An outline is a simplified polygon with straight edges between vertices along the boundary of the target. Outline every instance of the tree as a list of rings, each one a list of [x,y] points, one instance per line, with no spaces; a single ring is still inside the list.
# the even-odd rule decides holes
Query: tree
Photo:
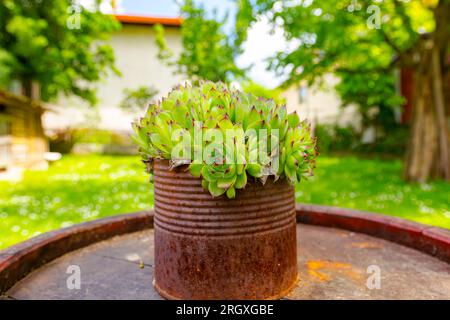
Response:
[[[413,181],[424,181],[430,177],[450,180],[450,161],[447,119],[450,107],[445,95],[450,70],[448,64],[450,32],[450,0],[415,0],[407,1],[395,0],[373,1],[351,0],[305,1],[237,0],[240,7],[246,8],[239,24],[241,31],[254,21],[258,15],[266,15],[274,25],[282,26],[287,40],[296,39],[299,43],[295,50],[277,53],[269,66],[275,70],[289,72],[289,82],[296,82],[304,78],[311,83],[317,81],[325,74],[330,72],[355,78],[359,75],[380,74],[390,74],[397,68],[410,68],[414,70],[414,79],[413,116],[409,143],[405,166],[405,179]]]
[[[1,0],[0,5],[0,85],[7,88],[14,79],[22,83],[24,95],[31,96],[31,85],[34,81],[40,85],[41,99],[48,101],[55,97],[60,93],[77,95],[93,104],[96,100],[95,89],[89,84],[99,80],[110,69],[118,73],[114,66],[114,55],[111,47],[104,42],[112,31],[116,30],[121,26],[112,17],[104,15],[97,9],[90,10],[79,5],[77,1],[65,0]],[[96,1],[97,8],[101,1]]]
[[[192,0],[186,0],[181,7],[181,12],[183,19],[181,30],[182,43],[183,49],[180,55],[177,57],[168,49],[164,36],[164,28],[160,25],[155,26],[157,37],[156,42],[159,48],[159,58],[169,64],[176,67],[176,73],[185,75],[189,79],[194,80],[229,81],[238,78],[242,78],[245,74],[245,70],[236,66],[235,59],[241,50],[238,41],[234,41],[224,33],[223,28],[226,21],[227,17],[219,20],[215,12],[213,19],[208,19],[204,8],[194,4]]]
[[[342,106],[346,107],[353,104],[357,106],[360,115],[362,119],[362,131],[370,127],[375,128],[375,139],[383,138],[394,130],[398,129],[400,125],[396,119],[399,110],[399,106],[403,104],[404,100],[396,91],[396,86],[397,78],[395,73],[364,73],[352,74],[344,73],[339,75],[340,81],[335,87],[342,100]]]
[[[283,90],[279,88],[271,89],[267,88],[259,84],[249,80],[250,81],[244,81],[242,84],[242,90],[245,92],[250,93],[258,97],[262,97],[266,99],[272,99],[278,104],[285,104],[285,100],[281,95],[282,91]]]
[[[157,95],[158,91],[154,87],[150,86],[151,87],[142,86],[135,90],[125,89],[124,91],[125,97],[121,103],[120,107],[129,112],[140,112],[147,107],[153,98]]]

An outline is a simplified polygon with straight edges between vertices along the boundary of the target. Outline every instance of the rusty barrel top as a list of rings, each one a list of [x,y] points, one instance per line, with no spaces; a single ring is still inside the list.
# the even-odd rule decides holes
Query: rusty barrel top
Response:
[[[343,299],[347,298],[382,299],[433,299],[450,297],[449,275],[450,271],[450,230],[421,224],[394,217],[343,208],[305,204],[296,204],[298,236],[297,245],[299,250],[298,263],[300,278],[304,279],[288,298],[295,299]],[[0,251],[0,297],[19,299],[161,299],[147,280],[153,276],[153,210],[145,212],[118,215],[95,220],[48,232]],[[355,275],[348,271],[348,264],[359,267],[359,271],[365,272],[364,267],[375,262],[382,267],[382,286],[380,290],[367,291],[363,285],[354,288],[342,274]],[[85,287],[81,290],[69,290],[60,284],[65,282],[67,265],[76,264],[85,270]],[[319,280],[319,285],[312,281],[305,294],[303,283],[307,285],[310,273],[320,276],[322,280],[315,276],[311,279]],[[335,271],[338,276],[326,279],[329,268]],[[145,268],[139,268],[142,260]],[[411,282],[416,285],[411,289]]]
[[[450,299],[450,265],[433,257],[413,249],[382,239],[341,229],[302,224],[298,224],[298,269],[300,280],[295,288],[284,299]],[[119,236],[91,245],[63,256],[33,272],[6,292],[6,297],[14,299],[163,299],[155,290],[151,282],[154,272],[154,229],[150,229]],[[79,265],[82,271],[81,290],[70,290],[66,287],[67,269],[69,265]],[[379,266],[381,273],[380,288],[367,288],[367,279],[374,273],[367,273],[368,267],[372,265]]]

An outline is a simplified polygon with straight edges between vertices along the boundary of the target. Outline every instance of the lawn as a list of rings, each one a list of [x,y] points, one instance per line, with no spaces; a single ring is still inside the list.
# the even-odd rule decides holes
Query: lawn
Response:
[[[148,182],[148,178],[138,157],[86,156],[65,156],[62,160],[53,164],[48,171],[32,171],[26,172],[22,181],[15,183],[0,182],[0,249],[46,231],[68,226],[84,221],[121,213],[131,212],[145,209],[152,206],[152,187]]]
[[[0,249],[49,230],[69,226],[75,223],[121,213],[137,211],[151,207],[153,203],[152,189],[138,157],[84,156],[65,156],[62,160],[52,165],[48,171],[27,171],[22,181],[15,183],[0,181]],[[320,156],[316,175],[297,187],[296,198],[301,202],[339,206],[389,214],[433,225],[450,228],[450,184],[443,182],[408,185],[400,179],[401,161],[362,160],[352,157],[332,157]]]

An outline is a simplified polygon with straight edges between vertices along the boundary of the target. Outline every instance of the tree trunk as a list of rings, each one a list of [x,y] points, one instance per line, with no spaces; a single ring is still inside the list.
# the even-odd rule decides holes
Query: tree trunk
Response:
[[[424,182],[430,178],[440,178],[450,181],[450,161],[448,131],[446,110],[448,110],[444,96],[444,87],[442,71],[442,67],[437,48],[430,48],[423,54],[421,64],[414,74],[414,79],[413,114],[410,139],[405,167],[405,178],[410,181]]]
[[[40,87],[38,82],[32,80],[28,77],[22,77],[21,82],[21,94],[25,96],[34,100],[40,100],[41,97],[40,92]]]
[[[450,101],[445,96],[445,91],[449,89],[448,79],[445,74],[450,34],[449,28],[450,10],[450,0],[440,0],[434,13],[436,24],[436,29],[430,36],[421,40],[416,54],[420,60],[414,74],[413,113],[410,138],[405,165],[405,178],[410,181],[424,182],[430,178],[439,178],[450,181],[450,150],[448,126],[449,106]]]

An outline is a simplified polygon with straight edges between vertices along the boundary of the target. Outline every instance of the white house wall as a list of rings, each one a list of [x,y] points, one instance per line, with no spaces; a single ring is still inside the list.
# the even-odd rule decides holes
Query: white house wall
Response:
[[[338,124],[344,126],[350,124],[359,128],[360,118],[354,106],[351,105],[344,108],[341,107],[342,101],[333,87],[339,82],[336,77],[330,74],[325,76],[322,87],[315,86],[307,88],[303,101],[300,100],[300,85],[293,85],[283,92],[282,96],[286,99],[287,108],[289,112],[297,111],[301,119],[306,119],[315,126],[316,123],[325,124]]]
[[[70,127],[93,127],[121,131],[130,131],[130,122],[141,114],[133,114],[123,111],[119,106],[124,97],[124,88],[135,89],[142,86],[154,86],[158,91],[158,97],[163,96],[174,86],[183,80],[179,75],[173,75],[173,71],[159,60],[156,55],[158,51],[155,41],[155,33],[152,25],[131,25],[125,24],[120,31],[112,36],[110,43],[115,52],[116,64],[122,75],[118,77],[112,73],[101,82],[96,84],[98,103],[95,108],[89,107],[87,103],[76,97],[62,97],[55,103],[56,111],[46,113],[44,117],[44,125],[47,130],[52,130]],[[179,28],[171,27],[165,27],[165,34],[168,47],[176,54],[181,53],[181,37]]]

